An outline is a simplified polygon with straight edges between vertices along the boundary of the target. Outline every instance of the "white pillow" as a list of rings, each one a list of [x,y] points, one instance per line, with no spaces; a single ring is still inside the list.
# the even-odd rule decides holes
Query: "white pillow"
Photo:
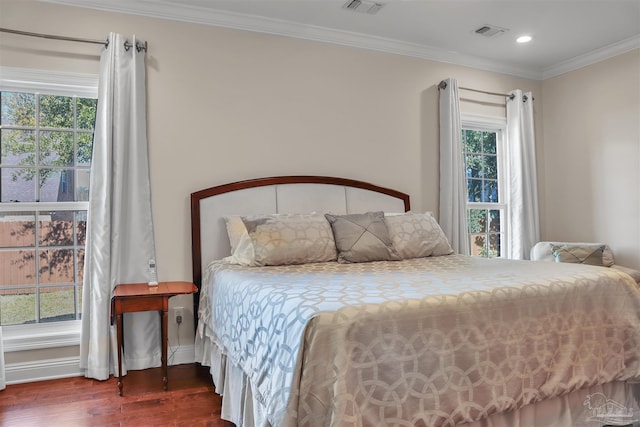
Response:
[[[385,220],[389,233],[389,235],[398,254],[404,259],[446,255],[452,254],[453,250],[440,226],[430,212],[422,213],[416,213],[409,212],[399,215],[391,215],[385,216]]]
[[[245,229],[243,233],[235,217],[227,217],[227,229],[233,250],[231,257],[226,258],[230,262],[243,265],[254,266],[300,264],[318,262],[336,261],[337,255],[331,227],[323,215],[313,214],[275,214],[271,215],[239,217]]]
[[[246,228],[242,219],[238,214],[233,216],[228,216],[224,218],[226,225],[227,233],[229,240],[230,244],[231,254],[235,252],[242,237],[248,234]]]

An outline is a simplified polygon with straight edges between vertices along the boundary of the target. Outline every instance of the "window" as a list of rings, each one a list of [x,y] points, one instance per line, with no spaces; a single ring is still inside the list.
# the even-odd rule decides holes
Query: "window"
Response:
[[[504,145],[503,140],[505,125],[503,121],[484,118],[462,118],[462,137],[468,194],[467,205],[467,220],[471,255],[486,257],[502,257],[506,255],[506,247],[508,243],[507,206],[505,186],[503,176],[504,171],[503,160]]]
[[[97,103],[94,87],[77,96],[69,93],[56,94],[56,85],[49,82],[45,85],[47,93],[41,93],[34,83],[14,88],[0,81],[0,166],[0,325],[11,325],[54,322],[80,319],[84,252],[93,133]],[[63,85],[61,91],[69,91],[69,85]]]

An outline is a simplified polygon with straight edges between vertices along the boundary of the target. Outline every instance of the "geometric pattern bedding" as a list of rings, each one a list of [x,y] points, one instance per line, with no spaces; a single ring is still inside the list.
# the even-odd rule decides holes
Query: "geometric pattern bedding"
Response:
[[[448,255],[399,261],[341,264],[335,262],[273,267],[245,267],[214,262],[201,292],[198,332],[214,341],[232,363],[242,369],[252,383],[256,399],[264,406],[271,426],[447,426],[479,420],[497,412],[503,412],[592,385],[640,378],[640,293],[631,277],[614,269],[576,264],[544,263]]]

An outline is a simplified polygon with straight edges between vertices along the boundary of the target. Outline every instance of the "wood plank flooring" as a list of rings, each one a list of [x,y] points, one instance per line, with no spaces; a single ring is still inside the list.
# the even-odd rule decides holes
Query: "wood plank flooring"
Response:
[[[118,395],[117,380],[113,377],[106,381],[98,381],[80,377],[12,385],[0,392],[0,426],[34,427],[126,426],[181,426],[234,427],[234,424],[220,419],[221,397],[214,393],[208,369],[194,364],[187,364],[169,367],[169,391],[163,391],[160,368],[129,372],[124,379],[123,397]]]

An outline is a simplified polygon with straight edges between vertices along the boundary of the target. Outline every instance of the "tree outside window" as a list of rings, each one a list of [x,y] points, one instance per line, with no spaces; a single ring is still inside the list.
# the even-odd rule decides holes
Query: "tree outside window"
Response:
[[[498,130],[470,129],[465,128],[462,132],[462,136],[468,194],[467,211],[468,230],[470,241],[471,255],[486,257],[501,257],[504,253],[503,244],[505,231],[503,225],[504,219],[505,205],[501,198],[499,158]]]
[[[97,103],[96,99],[20,92],[0,92],[0,325],[6,325],[80,319],[82,279],[93,133]]]

